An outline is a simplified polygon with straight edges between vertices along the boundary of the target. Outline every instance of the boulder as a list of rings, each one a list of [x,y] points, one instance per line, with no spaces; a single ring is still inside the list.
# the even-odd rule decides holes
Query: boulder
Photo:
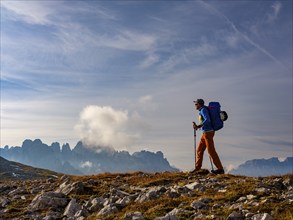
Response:
[[[91,212],[95,212],[103,208],[104,207],[103,204],[105,203],[105,199],[101,197],[97,197],[99,198],[95,198],[90,201],[90,207],[87,209]]]
[[[145,219],[141,213],[139,212],[129,212],[131,213],[126,213],[124,217],[124,220],[143,220]]]
[[[206,204],[200,201],[195,201],[193,202],[192,202],[190,206],[195,209],[198,210],[198,209],[202,209],[202,208],[206,207]]]
[[[135,201],[138,202],[143,202],[156,199],[160,197],[161,195],[167,191],[165,187],[154,187],[150,188],[146,193],[141,194],[137,197]]]
[[[117,207],[113,204],[110,204],[104,207],[104,208],[99,211],[98,215],[107,215],[117,213],[118,211]]]
[[[68,204],[68,200],[65,195],[66,194],[54,192],[50,191],[52,192],[45,192],[38,195],[33,199],[29,206],[29,209],[34,210],[32,211],[46,208],[59,209],[63,209]]]
[[[274,220],[274,218],[267,213],[263,213],[265,214],[257,214],[252,216],[251,219],[252,220]]]
[[[71,200],[68,205],[67,205],[63,214],[65,216],[69,217],[73,217],[77,211],[78,211],[82,208],[81,207],[76,201],[76,199],[71,199]]]
[[[158,217],[154,219],[156,220],[178,220],[180,219],[176,216],[181,212],[186,212],[185,210],[176,208],[174,209],[168,213],[164,216],[162,217]]]
[[[245,218],[241,213],[234,211],[227,217],[227,220],[244,220]]]
[[[57,192],[64,193],[65,195],[74,194],[83,194],[85,190],[84,191],[85,187],[85,186],[83,182],[78,182],[70,183],[71,182],[67,181],[63,183],[62,183],[56,191]]]

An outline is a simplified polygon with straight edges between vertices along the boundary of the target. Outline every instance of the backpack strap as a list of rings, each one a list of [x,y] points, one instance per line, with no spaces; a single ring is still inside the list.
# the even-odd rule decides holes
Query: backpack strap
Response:
[[[206,109],[207,109],[209,116],[212,129],[215,130],[214,128],[212,119],[209,107],[207,106],[202,106]]]

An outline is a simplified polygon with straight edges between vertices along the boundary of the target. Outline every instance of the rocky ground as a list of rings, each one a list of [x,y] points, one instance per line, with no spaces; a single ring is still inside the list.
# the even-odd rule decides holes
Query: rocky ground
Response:
[[[42,219],[46,220],[57,219],[120,219],[129,220],[134,219],[138,220],[147,219],[165,220],[188,219],[223,219],[238,220],[242,219],[261,220],[281,219],[280,220],[293,219],[293,175],[278,176],[263,178],[256,178],[228,175],[199,175],[181,172],[171,173],[139,173],[113,174],[103,174],[92,176],[54,176],[47,178],[23,180],[0,180],[0,219]]]

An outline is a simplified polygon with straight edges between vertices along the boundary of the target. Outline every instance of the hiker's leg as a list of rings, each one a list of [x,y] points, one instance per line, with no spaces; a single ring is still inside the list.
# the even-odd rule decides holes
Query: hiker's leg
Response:
[[[202,165],[204,152],[206,148],[206,142],[204,137],[202,136],[200,140],[200,142],[197,148],[196,153],[196,170],[197,170],[201,169]]]
[[[218,169],[223,169],[223,167],[219,157],[215,149],[213,137],[214,137],[215,132],[207,132],[203,134],[203,135],[205,139],[207,149],[210,156],[213,162]]]

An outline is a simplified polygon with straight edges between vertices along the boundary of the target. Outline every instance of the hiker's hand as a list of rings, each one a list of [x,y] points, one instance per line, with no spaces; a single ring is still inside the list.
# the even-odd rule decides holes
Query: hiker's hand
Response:
[[[198,128],[195,122],[193,122],[193,128],[197,130]]]

